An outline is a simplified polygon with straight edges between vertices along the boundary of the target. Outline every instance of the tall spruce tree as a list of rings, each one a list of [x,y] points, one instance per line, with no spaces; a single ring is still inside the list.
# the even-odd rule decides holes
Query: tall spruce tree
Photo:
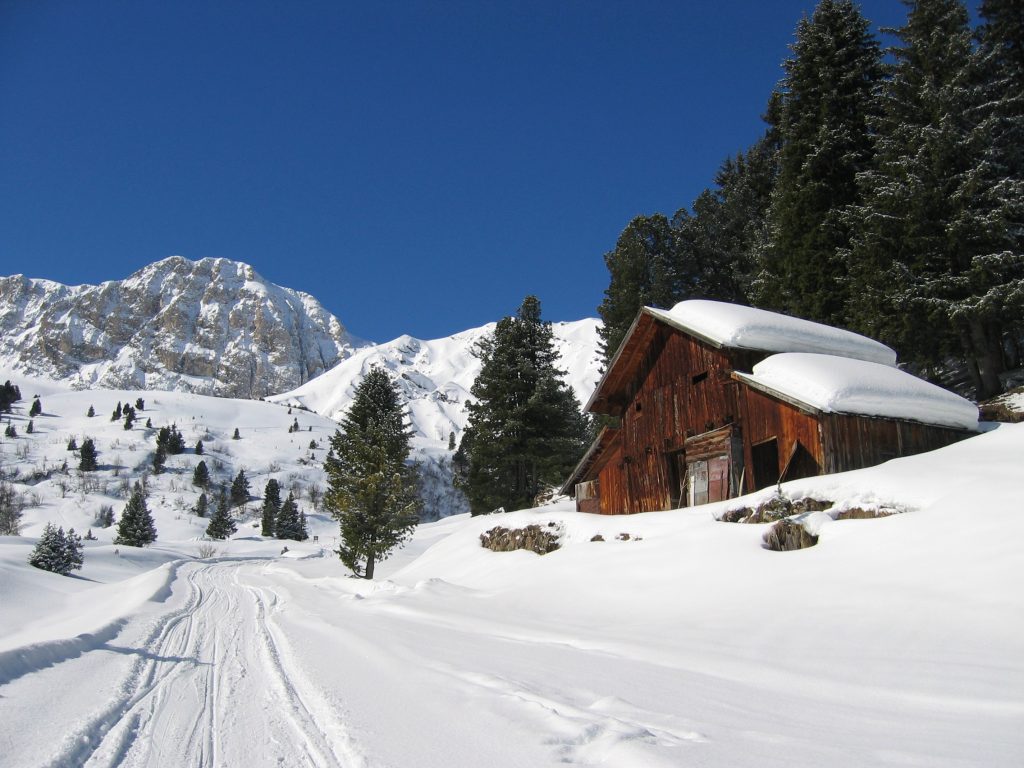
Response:
[[[403,407],[397,390],[385,370],[373,366],[356,389],[351,406],[331,440],[331,449],[324,464],[329,486],[324,497],[324,505],[340,523],[341,544],[337,552],[343,563],[357,575],[372,579],[376,563],[384,559],[407,540],[418,522],[417,512],[420,504],[414,470],[407,465],[410,448],[410,430],[406,427]]]
[[[571,389],[560,378],[550,323],[542,321],[540,303],[534,296],[527,296],[515,316],[499,320],[493,335],[482,340],[474,350],[482,365],[471,391],[477,401],[468,405],[469,417],[455,464],[463,468],[458,481],[468,498],[474,515],[502,508],[508,510],[529,507],[541,491],[562,481],[583,452],[588,436],[587,422]]]
[[[615,248],[603,257],[610,276],[609,284],[598,310],[602,323],[598,331],[600,338],[599,347],[606,365],[613,357],[640,308],[646,305],[669,307],[674,304],[679,291],[675,249],[675,235],[669,222],[662,213],[649,216],[638,216],[631,221],[619,236]]]
[[[900,45],[894,49],[891,75],[879,91],[881,113],[875,122],[876,146],[874,166],[859,177],[865,200],[850,213],[856,229],[851,249],[858,289],[851,298],[851,312],[860,330],[878,336],[900,350],[902,357],[929,369],[952,355],[963,357],[974,380],[977,397],[984,398],[1001,391],[999,375],[1004,366],[1002,343],[1006,326],[1018,326],[1024,295],[1020,238],[1022,190],[1019,181],[999,171],[994,149],[999,121],[990,119],[995,96],[972,45],[967,11],[959,0],[922,0],[911,4],[906,24],[896,32]]]
[[[867,124],[874,107],[873,90],[882,77],[881,52],[868,23],[852,0],[820,0],[811,16],[798,22],[792,56],[785,62],[777,112],[779,141],[778,174],[769,211],[770,235],[755,296],[758,304],[830,324],[845,325],[848,268],[843,257],[850,238],[845,214],[848,206],[861,202],[855,176],[868,167],[873,153]]]
[[[143,547],[157,540],[157,531],[151,514],[146,504],[144,490],[141,484],[136,481],[118,524],[117,534],[113,541],[114,545],[121,545]]]
[[[264,492],[264,497],[261,515],[261,535],[269,537],[275,536],[275,532],[276,522],[281,510],[280,483],[275,479],[272,478],[267,481]]]

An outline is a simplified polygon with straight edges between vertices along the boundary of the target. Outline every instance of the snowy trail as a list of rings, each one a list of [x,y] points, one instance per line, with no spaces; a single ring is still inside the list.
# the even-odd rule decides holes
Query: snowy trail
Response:
[[[92,678],[121,675],[113,697],[93,716],[74,725],[57,752],[44,762],[53,766],[162,766],[269,765],[342,767],[362,765],[362,758],[350,747],[342,725],[311,691],[301,691],[294,682],[302,677],[288,667],[288,659],[268,623],[276,598],[270,590],[245,587],[238,580],[240,570],[262,567],[251,563],[223,563],[186,565],[177,581],[175,605],[156,619],[138,641],[130,642],[131,630],[71,662],[39,672],[3,700],[14,699],[18,707],[4,716],[24,716],[47,709],[45,701],[55,688],[75,685],[73,681],[90,671]],[[36,765],[36,757],[19,758],[18,743],[8,750],[10,765]],[[133,659],[124,673],[123,658]],[[36,698],[38,709],[26,700]]]

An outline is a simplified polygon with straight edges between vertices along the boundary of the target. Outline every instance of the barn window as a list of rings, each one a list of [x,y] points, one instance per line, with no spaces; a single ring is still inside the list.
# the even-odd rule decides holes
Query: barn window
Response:
[[[695,386],[704,381],[708,378],[709,372],[705,371],[700,373],[693,376],[691,380],[693,386]]]

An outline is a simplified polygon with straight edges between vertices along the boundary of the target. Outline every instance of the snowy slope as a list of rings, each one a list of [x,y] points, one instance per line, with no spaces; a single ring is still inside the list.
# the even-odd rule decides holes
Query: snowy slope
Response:
[[[0,279],[0,365],[20,373],[64,380],[80,388],[93,387],[177,390],[224,396],[256,398],[300,385],[347,357],[362,342],[350,336],[338,320],[309,295],[269,283],[248,265],[223,259],[205,259],[195,262],[176,255],[145,267],[124,280],[72,287],[17,275]]]
[[[1017,581],[1024,531],[1018,461],[1024,450],[1024,425],[1007,425],[947,448],[843,475],[805,479],[781,486],[786,496],[828,498],[838,508],[882,506],[903,512],[883,519],[834,521],[824,512],[807,516],[820,535],[818,546],[795,552],[770,552],[760,546],[765,526],[719,523],[714,516],[746,499],[686,510],[617,517],[578,514],[567,504],[485,518],[456,517],[421,527],[409,547],[383,564],[378,582],[347,579],[337,560],[310,542],[283,557],[245,533],[221,547],[221,559],[192,562],[191,527],[169,528],[159,547],[113,556],[102,542],[89,549],[82,580],[35,572],[22,561],[33,538],[0,540],[0,735],[5,765],[236,765],[476,767],[580,765],[754,767],[775,766],[1018,766],[1024,753],[1024,603]],[[549,555],[484,551],[477,536],[492,526],[534,523],[562,530],[562,548]],[[239,411],[222,417],[224,427],[262,412]]]

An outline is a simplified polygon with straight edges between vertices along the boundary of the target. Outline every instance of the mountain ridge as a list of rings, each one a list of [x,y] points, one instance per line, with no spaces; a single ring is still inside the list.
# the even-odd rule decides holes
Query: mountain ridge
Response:
[[[66,381],[75,387],[160,389],[254,399],[299,386],[337,364],[366,342],[355,337],[310,294],[279,286],[263,278],[248,264],[214,257],[195,261],[173,255],[143,267],[126,278],[93,285],[68,286],[48,279],[14,275],[0,279],[0,365],[22,373]]]

